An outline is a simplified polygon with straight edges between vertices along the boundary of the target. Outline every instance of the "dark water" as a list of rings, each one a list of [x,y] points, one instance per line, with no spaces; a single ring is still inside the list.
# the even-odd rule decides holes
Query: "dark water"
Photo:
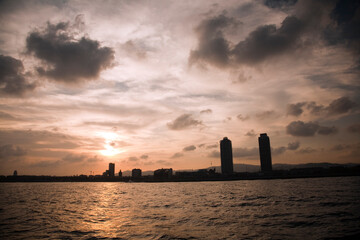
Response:
[[[331,178],[216,182],[162,183],[0,183],[0,239],[332,239],[337,238],[360,239],[360,177],[345,177],[343,178]]]

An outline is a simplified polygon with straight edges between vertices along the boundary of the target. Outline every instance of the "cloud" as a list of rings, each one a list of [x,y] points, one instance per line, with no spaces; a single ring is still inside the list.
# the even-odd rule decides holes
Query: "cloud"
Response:
[[[297,2],[297,0],[265,0],[263,4],[270,8],[280,8],[280,9],[295,5]]]
[[[319,134],[323,135],[327,135],[336,134],[338,131],[338,129],[334,126],[331,127],[319,126],[319,128],[317,132]]]
[[[317,123],[311,122],[306,123],[301,121],[294,121],[287,125],[286,130],[287,134],[289,134],[293,136],[304,136],[302,137],[314,136],[318,129],[319,129],[319,125]]]
[[[303,113],[303,109],[301,108],[307,103],[303,102],[299,102],[301,103],[291,104],[290,103],[287,107],[287,114],[290,115],[295,116],[299,116]]]
[[[271,110],[267,110],[269,111],[264,111],[256,114],[256,117],[261,120],[273,117],[276,115],[275,111]]]
[[[226,39],[223,32],[232,27],[236,27],[240,24],[234,19],[222,14],[202,21],[196,29],[198,37],[198,45],[197,49],[190,52],[189,62],[192,64],[196,62],[206,62],[221,68],[232,66],[239,64],[244,64],[251,65],[260,63],[274,56],[280,55],[286,52],[293,51],[301,46],[300,36],[304,29],[305,23],[300,19],[295,16],[289,16],[284,19],[279,28],[274,25],[264,25],[259,27],[253,31],[242,41],[235,44]]]
[[[256,134],[254,130],[252,129],[246,133],[245,136],[253,137],[257,135]]]
[[[216,150],[214,150],[207,155],[207,156],[213,158],[220,158],[220,152]]]
[[[134,161],[132,162],[137,161],[140,160],[136,157],[132,156],[127,159],[130,161]]]
[[[229,60],[230,49],[229,42],[225,38],[223,33],[224,29],[228,28],[237,24],[235,19],[227,17],[223,13],[221,15],[206,19],[201,22],[195,30],[198,37],[198,47],[190,52],[189,63],[192,64],[196,62],[207,62],[212,64],[218,67],[225,67],[229,64],[230,58]]]
[[[357,105],[356,103],[352,101],[347,97],[341,97],[331,102],[327,108],[326,109],[330,115],[341,114],[349,112],[352,109]]]
[[[283,147],[272,148],[272,154],[275,155],[279,155],[284,153],[287,149],[286,147],[282,146]]]
[[[79,162],[85,161],[84,160],[88,157],[84,154],[69,154],[62,158],[63,161],[68,162],[74,163]]]
[[[27,153],[28,152],[24,149],[18,146],[15,146],[11,144],[6,144],[8,145],[4,145],[0,146],[0,159],[7,159],[11,157],[16,157],[25,156]]]
[[[290,150],[297,150],[300,146],[300,142],[296,141],[294,142],[292,142],[288,143],[287,149]]]
[[[241,121],[245,121],[249,119],[251,117],[247,116],[243,116],[242,114],[238,114],[240,115],[237,115],[237,119]]]
[[[303,112],[303,107],[307,106],[306,107],[306,109],[310,111],[311,114],[316,115],[323,114],[332,115],[336,115],[343,114],[349,112],[354,109],[357,105],[356,103],[351,100],[347,97],[340,97],[340,98],[333,100],[328,106],[320,105],[313,101],[309,102],[301,102],[293,104],[289,104],[287,108],[287,114],[295,116],[300,116]]]
[[[47,27],[43,31],[35,30],[29,34],[26,40],[26,44],[27,52],[33,55],[39,59],[44,63],[44,66],[37,68],[40,75],[46,76],[58,81],[69,83],[75,83],[81,81],[93,79],[97,78],[101,71],[112,66],[114,58],[114,50],[108,47],[101,47],[99,42],[86,37],[76,38],[75,34],[71,32],[72,28],[69,22],[61,22],[57,24],[47,23]]]
[[[172,130],[181,130],[194,126],[202,125],[202,122],[197,120],[193,119],[191,114],[183,114],[174,120],[174,121],[167,124],[168,128]]]
[[[340,44],[346,47],[355,55],[359,56],[360,52],[360,42],[359,44],[360,36],[360,32],[359,28],[360,22],[360,5],[359,1],[355,0],[339,0],[329,15],[334,22],[334,24],[329,24],[324,31],[324,37],[330,45],[338,45]]]
[[[218,148],[218,144],[214,144],[206,146],[206,149]]]
[[[307,108],[310,112],[310,113],[314,115],[318,115],[324,113],[326,109],[323,105],[318,105],[314,102],[313,101],[308,103],[307,104]]]
[[[360,123],[357,123],[353,124],[347,127],[347,131],[351,133],[356,133],[360,134]]]
[[[329,149],[332,151],[340,151],[348,149],[352,147],[351,145],[339,144],[337,144],[333,146]]]
[[[92,157],[87,158],[87,162],[92,163],[96,162],[100,162],[104,160],[103,159],[97,155],[95,155]]]
[[[200,110],[200,114],[208,114],[212,113],[212,110],[210,109],[206,109],[201,111]]]
[[[140,159],[148,159],[150,157],[148,155],[144,154],[140,156]]]
[[[9,114],[5,112],[1,112],[0,110],[0,119],[7,120],[15,120],[16,118]]]
[[[258,155],[259,153],[259,149],[255,147],[253,148],[233,148],[233,156],[234,158],[249,157],[253,157]]]
[[[196,146],[192,145],[185,147],[183,149],[184,152],[190,151],[194,151],[196,148]]]
[[[172,159],[177,158],[183,157],[185,155],[182,153],[176,153],[171,156]]]
[[[0,55],[0,92],[8,95],[21,96],[30,91],[34,90],[36,87],[36,83],[29,83],[26,79],[23,73],[24,69],[22,61],[16,59],[9,56]]]
[[[305,147],[307,148],[303,148],[297,151],[298,153],[303,154],[307,154],[317,152],[317,150],[313,148],[309,147]]]
[[[322,126],[315,122],[308,122],[308,123],[300,121],[294,121],[287,125],[286,130],[287,134],[294,136],[298,136],[307,137],[314,136],[316,133],[322,135],[326,135],[335,134],[339,131],[338,130],[335,126],[330,127]]]
[[[295,49],[300,47],[300,36],[304,28],[304,24],[301,20],[294,16],[287,16],[283,21],[280,28],[277,28],[276,25],[264,25],[259,27],[255,30],[249,34],[249,35],[245,40],[240,42],[236,45],[232,51],[237,63],[242,63],[251,65],[259,63],[274,56],[280,55],[286,52],[291,51]]]

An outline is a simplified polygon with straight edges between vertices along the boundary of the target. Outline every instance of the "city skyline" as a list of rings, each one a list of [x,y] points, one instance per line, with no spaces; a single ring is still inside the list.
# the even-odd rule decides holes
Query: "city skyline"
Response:
[[[256,136],[265,132],[271,137],[272,164],[282,163],[291,164],[330,162],[335,163],[360,163],[359,64],[360,54],[358,29],[359,21],[359,7],[356,1],[312,1],[308,0],[288,1],[263,0],[251,1],[197,1],[193,2],[171,1],[56,1],[1,1],[0,6],[0,120],[0,175],[10,175],[16,169],[19,174],[40,175],[73,175],[92,172],[99,175],[110,162],[124,170],[139,168],[143,171],[162,168],[183,169],[200,169],[220,164],[220,141],[225,135],[232,141],[233,163],[259,165],[259,147]]]

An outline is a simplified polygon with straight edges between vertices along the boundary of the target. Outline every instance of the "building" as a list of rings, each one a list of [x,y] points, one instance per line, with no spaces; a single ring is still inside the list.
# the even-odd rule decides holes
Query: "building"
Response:
[[[115,163],[109,163],[109,171],[108,169],[109,173],[109,177],[114,177],[115,175]]]
[[[120,170],[118,174],[120,178],[121,176],[122,178],[122,171]]]
[[[258,139],[259,145],[260,160],[261,166],[261,171],[263,172],[267,172],[272,171],[272,164],[271,153],[270,140],[266,133],[262,133]]]
[[[163,169],[158,169],[154,171],[154,177],[157,178],[171,178],[173,174],[173,169],[171,168],[167,169],[161,168]]]
[[[142,176],[142,172],[141,169],[133,169],[132,172],[132,176],[133,178],[140,177]]]
[[[221,166],[222,174],[232,174],[233,172],[233,163],[232,146],[231,141],[226,137],[224,137],[223,140],[220,141],[220,146],[221,162]]]

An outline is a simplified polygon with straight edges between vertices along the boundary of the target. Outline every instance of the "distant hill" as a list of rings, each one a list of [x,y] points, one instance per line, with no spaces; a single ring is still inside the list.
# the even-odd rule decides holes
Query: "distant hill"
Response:
[[[294,164],[273,164],[273,170],[288,170],[298,168],[312,168],[319,167],[323,168],[338,167],[352,167],[360,164],[351,163],[345,164],[328,163],[324,162],[325,163],[316,163]],[[234,171],[237,172],[256,172],[260,171],[260,166],[258,165],[244,164],[234,164]],[[209,167],[205,169],[211,169],[215,168],[216,172],[220,173],[221,171],[221,166],[212,166],[214,167]],[[153,175],[154,171],[143,171],[142,176]],[[128,170],[123,172],[123,176],[131,176],[131,172],[132,171]],[[174,172],[179,171],[196,171],[199,169],[185,169],[181,170],[174,170]]]

